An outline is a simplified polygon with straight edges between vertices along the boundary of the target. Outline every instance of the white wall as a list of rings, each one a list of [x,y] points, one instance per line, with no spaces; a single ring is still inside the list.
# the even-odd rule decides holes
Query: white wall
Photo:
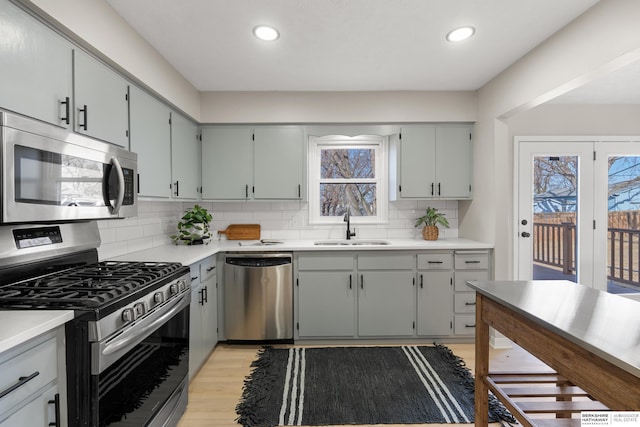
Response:
[[[387,92],[202,92],[201,123],[345,123],[472,122],[476,121],[476,93],[472,91],[449,92],[445,91],[391,91]]]
[[[224,230],[231,223],[261,224],[261,239],[299,239],[320,240],[344,237],[346,225],[309,225],[308,202],[233,202],[227,203],[199,202],[215,216],[210,226],[212,230]],[[102,242],[99,251],[100,260],[171,243],[169,236],[176,232],[176,225],[184,210],[191,207],[194,203],[141,201],[139,205],[139,213],[137,217],[123,220],[98,221]],[[433,207],[444,213],[449,221],[450,228],[441,230],[440,238],[458,237],[457,201],[402,201],[390,203],[388,224],[380,225],[354,225],[357,239],[370,239],[413,238],[422,239],[420,227],[414,228],[415,218],[422,216],[427,206]]]
[[[460,235],[495,244],[495,277],[500,280],[513,278],[513,149],[507,120],[558,95],[640,58],[640,31],[636,30],[640,17],[640,3],[636,0],[606,0],[599,3],[522,58],[478,91],[478,119],[475,130],[474,201],[459,204]]]
[[[117,64],[137,79],[191,117],[197,121],[200,117],[200,103],[199,92],[187,81],[150,45],[131,28],[111,7],[105,0],[21,0],[26,4],[32,4],[88,43],[95,49]]]

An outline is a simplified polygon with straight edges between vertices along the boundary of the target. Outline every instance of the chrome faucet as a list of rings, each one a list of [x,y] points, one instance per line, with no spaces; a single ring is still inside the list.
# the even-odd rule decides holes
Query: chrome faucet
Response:
[[[350,207],[348,206],[346,212],[344,216],[343,221],[347,223],[346,235],[346,239],[349,240],[356,235],[355,228],[353,232],[350,231]]]

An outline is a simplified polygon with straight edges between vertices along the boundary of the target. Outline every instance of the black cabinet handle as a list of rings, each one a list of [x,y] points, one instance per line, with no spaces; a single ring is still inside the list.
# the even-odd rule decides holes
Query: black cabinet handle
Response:
[[[199,302],[200,305],[204,305],[204,289],[202,289],[198,292],[200,297]]]
[[[61,121],[66,123],[68,126],[70,123],[70,99],[67,95],[67,97],[65,97],[65,101],[60,101],[61,105],[65,105],[65,116],[61,117]]]
[[[60,427],[60,419],[61,421],[60,412],[60,398],[58,393],[56,393],[54,397],[54,400],[49,400],[48,403],[50,404],[54,404],[54,409],[55,415],[54,422],[50,422],[47,426],[54,427]]]
[[[423,274],[420,274],[420,287],[422,290],[423,286]]]
[[[475,328],[476,325],[474,324],[465,324],[465,328]]]
[[[361,275],[360,279],[361,285],[361,289],[364,289],[364,282],[363,275]]]
[[[438,183],[438,196],[442,195],[441,194],[441,183]]]
[[[431,183],[431,194],[433,197],[434,193],[434,183]]]
[[[301,198],[301,186],[302,185],[298,184],[298,198]]]
[[[35,371],[34,373],[28,376],[23,376],[19,377],[18,382],[11,386],[1,392],[0,393],[0,399],[1,399],[12,392],[24,385],[31,380],[39,375],[39,371]]]
[[[249,184],[245,185],[245,198],[248,198],[248,185]]]
[[[175,196],[178,197],[179,197],[179,181],[178,179],[175,183]]]
[[[198,279],[199,277],[200,276],[195,276],[190,278],[192,279],[190,280],[194,281]]]
[[[476,304],[476,302],[465,302],[465,306],[475,306]]]
[[[443,264],[443,261],[428,261],[428,264]]]
[[[208,288],[206,285],[203,289],[203,303],[208,303]]]
[[[84,129],[86,131],[88,128],[87,123],[88,125],[87,115],[88,117],[88,108],[86,104],[82,107],[84,108],[79,108],[79,112],[83,113],[83,123],[79,123],[79,127]]]
[[[206,271],[209,272],[215,269],[217,267],[213,266],[208,268],[207,267]]]
[[[478,264],[482,261],[476,260],[468,260],[464,262],[467,264]]]
[[[349,278],[349,289],[352,289],[352,276],[350,273]]]

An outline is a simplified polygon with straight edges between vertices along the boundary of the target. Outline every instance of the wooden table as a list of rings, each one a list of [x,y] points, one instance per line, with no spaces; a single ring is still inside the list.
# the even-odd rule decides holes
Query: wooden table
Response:
[[[496,385],[489,370],[489,326],[494,328],[549,366],[570,383],[585,391],[596,401],[615,411],[640,410],[640,303],[626,298],[610,294],[567,281],[523,281],[475,282],[467,282],[476,292],[475,426],[484,426],[488,425],[488,394],[490,390],[504,403],[521,424],[528,426],[556,424],[565,425],[580,425],[578,420],[567,420],[567,413],[556,414],[557,419],[537,420],[519,408],[495,390]],[[564,397],[555,400],[570,400]]]

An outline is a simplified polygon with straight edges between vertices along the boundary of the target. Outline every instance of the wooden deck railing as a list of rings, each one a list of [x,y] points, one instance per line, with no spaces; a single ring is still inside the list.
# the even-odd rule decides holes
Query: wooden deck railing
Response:
[[[576,226],[570,223],[554,224],[534,223],[533,233],[534,241],[533,256],[534,262],[560,268],[565,275],[575,273],[576,265],[575,257],[576,251]],[[608,228],[608,244],[609,258],[607,268],[607,278],[617,282],[638,285],[640,286],[640,230]]]

